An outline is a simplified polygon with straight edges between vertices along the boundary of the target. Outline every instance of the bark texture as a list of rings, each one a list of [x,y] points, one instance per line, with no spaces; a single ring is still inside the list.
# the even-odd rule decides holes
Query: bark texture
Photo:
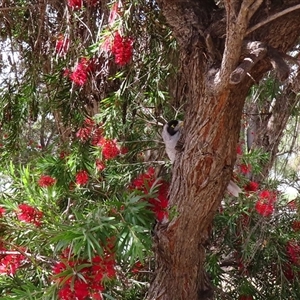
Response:
[[[170,192],[170,209],[176,212],[174,217],[167,224],[158,224],[155,232],[156,276],[149,290],[148,299],[166,300],[213,299],[213,289],[204,268],[205,258],[205,245],[209,237],[212,221],[230,179],[236,156],[236,147],[239,136],[242,113],[246,96],[250,87],[261,79],[264,73],[273,67],[282,79],[286,71],[286,65],[280,53],[290,50],[297,41],[300,24],[300,10],[294,10],[252,31],[251,28],[269,16],[297,4],[298,1],[288,1],[272,4],[268,1],[255,0],[233,1],[224,1],[224,6],[217,7],[213,1],[174,1],[160,0],[158,2],[177,39],[181,53],[181,62],[178,77],[177,98],[185,108],[184,130],[182,140],[184,147],[178,154],[173,169],[173,174]],[[250,41],[262,42],[265,48],[257,54],[253,65],[243,64],[244,59],[253,52],[243,46]],[[242,74],[237,81],[231,82],[232,74]],[[242,75],[243,67],[247,75]]]

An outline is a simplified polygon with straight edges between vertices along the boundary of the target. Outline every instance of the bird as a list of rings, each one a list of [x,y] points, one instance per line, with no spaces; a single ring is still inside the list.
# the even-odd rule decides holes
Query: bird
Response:
[[[174,163],[176,156],[177,151],[176,147],[181,136],[181,130],[183,127],[183,122],[178,120],[171,120],[163,126],[162,135],[163,140],[165,144],[165,149],[168,156],[172,164]],[[227,187],[227,191],[231,194],[236,197],[238,197],[241,192],[241,189],[237,186],[238,185],[231,180],[230,181]]]

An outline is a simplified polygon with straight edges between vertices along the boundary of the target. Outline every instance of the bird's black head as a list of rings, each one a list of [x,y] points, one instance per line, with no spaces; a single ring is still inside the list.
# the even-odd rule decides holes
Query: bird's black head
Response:
[[[178,132],[179,128],[179,121],[177,120],[172,120],[168,122],[167,125],[167,132],[172,136],[176,134]]]

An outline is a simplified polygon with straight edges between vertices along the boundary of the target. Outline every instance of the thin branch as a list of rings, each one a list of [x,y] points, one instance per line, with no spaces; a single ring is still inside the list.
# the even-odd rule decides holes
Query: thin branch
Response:
[[[247,30],[246,35],[248,35],[259,28],[272,21],[284,15],[296,10],[300,9],[300,4],[299,4],[292,7],[286,9],[273,15],[269,17],[263,21],[258,23],[249,29]]]

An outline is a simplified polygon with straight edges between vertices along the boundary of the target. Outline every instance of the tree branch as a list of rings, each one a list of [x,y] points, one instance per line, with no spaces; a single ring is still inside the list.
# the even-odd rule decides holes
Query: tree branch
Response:
[[[244,56],[246,56],[242,62],[231,74],[229,83],[232,84],[237,84],[241,82],[254,66],[257,62],[264,58],[267,52],[267,48],[263,43],[259,42],[248,42],[246,45],[246,50],[248,53]]]
[[[246,33],[247,27],[250,19],[258,8],[262,4],[263,0],[243,0],[240,10],[237,17],[236,16],[235,10],[230,1],[225,1],[226,16],[226,20],[227,26],[226,33],[225,48],[222,61],[220,70],[219,75],[216,79],[216,90],[219,91],[226,86],[229,82],[230,76],[238,62],[241,52],[243,40]]]
[[[263,21],[258,23],[249,29],[247,30],[246,35],[248,35],[259,28],[280,17],[293,11],[300,9],[300,4],[299,4],[292,7],[288,8],[273,15],[269,17]]]

